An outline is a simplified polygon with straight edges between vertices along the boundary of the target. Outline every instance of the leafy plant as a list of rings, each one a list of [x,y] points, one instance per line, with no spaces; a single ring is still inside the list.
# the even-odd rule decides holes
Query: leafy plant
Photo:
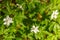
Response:
[[[60,0],[0,0],[0,40],[60,40],[60,13],[59,15],[60,11]]]

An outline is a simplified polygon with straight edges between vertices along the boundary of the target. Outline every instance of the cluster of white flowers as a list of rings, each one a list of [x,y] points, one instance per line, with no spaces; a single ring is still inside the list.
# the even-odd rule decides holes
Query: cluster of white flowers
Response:
[[[5,25],[9,26],[11,22],[12,23],[13,23],[12,18],[11,19],[8,15],[7,17],[3,19],[4,23],[4,25]]]
[[[59,14],[58,10],[57,10],[53,11],[53,12],[51,16],[51,20],[54,19],[56,19],[58,14]]]
[[[13,23],[12,17],[11,19],[9,16],[5,16],[7,17],[3,19],[4,23],[4,25],[5,25],[9,26],[12,22]],[[51,19],[56,19],[58,14],[58,10],[54,11],[53,12],[51,16]],[[39,33],[38,26],[36,28],[35,25],[33,25],[31,29],[31,32],[37,33],[38,31]],[[21,6],[21,8],[22,8],[22,7]]]
[[[55,12],[54,10],[51,16],[51,19],[56,19],[59,12],[57,11],[59,10],[55,10]],[[34,24],[32,28],[31,27],[31,32],[37,33],[38,31],[39,33],[38,26],[36,27],[35,28]]]
[[[10,16],[5,16],[7,17],[3,19],[4,23],[4,25],[5,25],[9,26],[11,22],[12,24],[13,22],[12,18],[8,17]],[[31,32],[37,33],[38,31],[39,33],[38,26],[36,27],[35,28],[34,24],[32,28],[31,27]]]
[[[38,31],[39,33],[38,26],[36,27],[35,28],[34,24],[32,28],[31,27],[31,32],[37,33]]]

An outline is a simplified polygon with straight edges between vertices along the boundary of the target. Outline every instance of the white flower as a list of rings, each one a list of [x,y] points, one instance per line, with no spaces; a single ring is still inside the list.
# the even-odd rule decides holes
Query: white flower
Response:
[[[15,4],[18,6],[19,6],[19,4]]]
[[[32,29],[31,27],[31,32],[37,33],[38,31],[39,33],[38,27],[36,27],[33,25]]]
[[[20,4],[19,8],[23,10],[22,4],[21,6]]]
[[[23,10],[23,9],[22,5],[16,4],[19,8]]]
[[[21,4],[19,8],[22,8],[22,6]]]
[[[3,19],[4,23],[4,25],[5,25],[9,26],[11,22],[12,23],[13,23],[12,18],[11,19],[8,15],[7,17]]]
[[[59,10],[55,10],[55,12],[54,10],[51,16],[51,19],[56,19],[59,12],[57,11]]]

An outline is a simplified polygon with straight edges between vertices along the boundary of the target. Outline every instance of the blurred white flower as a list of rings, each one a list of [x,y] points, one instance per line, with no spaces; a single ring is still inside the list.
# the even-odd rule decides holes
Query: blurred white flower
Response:
[[[38,27],[36,27],[33,25],[32,29],[31,27],[31,32],[37,33],[38,31],[39,33]]]
[[[5,16],[7,17],[3,19],[4,23],[4,25],[5,25],[9,26],[11,22],[12,23],[13,23],[12,18],[9,17],[9,16]]]
[[[55,12],[54,10],[51,16],[51,19],[56,19],[59,12],[57,11],[59,10],[55,10]]]
[[[18,6],[19,6],[19,4],[15,4]]]
[[[19,8],[23,10],[22,4],[21,6],[20,4]]]
[[[16,4],[19,8],[23,10],[23,9],[22,5]]]

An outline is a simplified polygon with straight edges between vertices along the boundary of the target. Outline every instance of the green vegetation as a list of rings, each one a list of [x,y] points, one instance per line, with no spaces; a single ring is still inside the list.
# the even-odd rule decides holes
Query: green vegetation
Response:
[[[60,40],[60,0],[0,0],[0,40]]]

